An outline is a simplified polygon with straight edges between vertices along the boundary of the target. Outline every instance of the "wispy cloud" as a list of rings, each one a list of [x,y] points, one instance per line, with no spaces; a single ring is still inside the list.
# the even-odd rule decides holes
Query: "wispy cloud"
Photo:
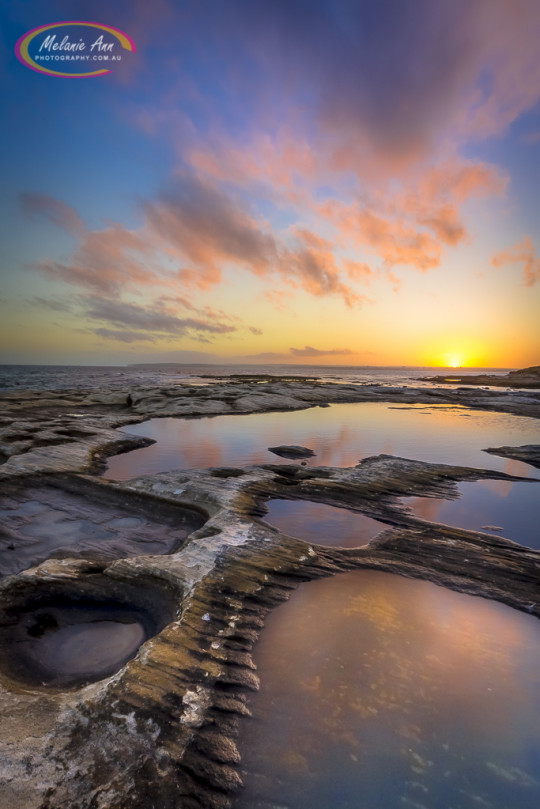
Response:
[[[248,213],[239,199],[193,176],[184,175],[171,190],[143,203],[146,220],[138,230],[129,230],[117,223],[102,230],[83,231],[79,245],[66,263],[46,259],[32,266],[48,276],[105,296],[144,289],[172,293],[177,289],[208,289],[221,283],[223,268],[232,265],[269,280],[280,278],[287,280],[316,296],[333,295],[340,297],[349,305],[362,302],[362,298],[341,275],[341,269],[335,257],[331,243],[304,229],[296,230],[295,244],[289,244],[286,238],[275,233]]]
[[[138,332],[126,330],[115,330],[101,327],[93,330],[94,334],[101,337],[127,343],[131,343],[145,341],[154,342],[155,338],[150,334],[143,332]]]
[[[291,347],[289,350],[293,356],[302,357],[336,356],[353,355],[358,353],[347,348],[335,349],[319,349],[309,346],[305,346],[303,349]]]
[[[465,202],[475,197],[503,195],[508,178],[496,167],[479,162],[475,163],[455,158],[420,168],[415,172],[404,177],[402,183],[397,180],[389,187],[370,194],[367,201],[358,199],[348,203],[333,199],[318,206],[318,211],[322,218],[335,225],[342,240],[367,249],[379,259],[387,270],[397,266],[414,268],[423,272],[440,266],[444,248],[455,246],[468,238],[467,230],[461,218],[460,209]],[[357,272],[368,282],[370,275],[364,264],[357,267],[347,267],[354,278]]]
[[[521,242],[495,255],[492,259],[493,266],[500,267],[506,264],[523,264],[523,281],[526,286],[533,287],[540,279],[540,257],[536,257],[536,250],[531,238],[527,236],[523,238]]]
[[[30,305],[44,309],[61,312],[67,312],[72,311],[72,305],[68,301],[51,299],[38,296],[36,296],[27,300]]]
[[[32,217],[42,218],[64,229],[75,236],[79,236],[83,234],[85,229],[84,223],[75,209],[62,201],[55,198],[48,194],[37,192],[22,192],[19,197],[20,206],[23,213]]]
[[[240,203],[219,189],[190,175],[183,175],[168,192],[160,195],[156,201],[145,201],[144,207],[150,231],[162,238],[169,249],[176,250],[178,255],[183,257],[188,266],[179,270],[178,277],[184,284],[197,286],[204,289],[220,281],[222,268],[226,262],[233,262],[247,268],[256,274],[265,274],[276,259],[276,243],[271,234],[266,232],[254,218],[247,213]]]
[[[129,302],[113,300],[107,298],[92,297],[84,299],[86,317],[95,320],[105,321],[115,326],[134,328],[140,330],[172,335],[183,335],[189,332],[201,332],[209,334],[225,334],[237,331],[236,327],[229,324],[194,318],[180,318],[160,307],[152,306],[143,306]]]
[[[318,349],[311,346],[306,346],[303,348],[297,348],[293,347],[289,348],[287,352],[262,352],[255,354],[247,355],[240,359],[283,361],[289,361],[293,358],[305,359],[308,358],[329,357],[342,356],[358,356],[358,353],[348,348]]]

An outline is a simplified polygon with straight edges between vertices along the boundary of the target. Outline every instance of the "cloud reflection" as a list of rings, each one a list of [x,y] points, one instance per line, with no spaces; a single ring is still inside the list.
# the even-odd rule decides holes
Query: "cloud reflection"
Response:
[[[262,691],[250,701],[256,722],[244,724],[241,747],[245,755],[247,789],[237,806],[243,807],[255,800],[285,801],[287,806],[344,807],[363,799],[385,809],[422,792],[431,794],[426,806],[451,805],[461,789],[470,797],[479,793],[495,807],[505,773],[512,771],[510,795],[531,809],[540,794],[538,774],[523,757],[524,743],[539,751],[540,737],[534,715],[539,702],[538,647],[540,629],[537,621],[500,605],[451,592],[431,584],[375,572],[361,571],[305,585],[271,615],[256,651]],[[530,793],[516,792],[525,779]]]

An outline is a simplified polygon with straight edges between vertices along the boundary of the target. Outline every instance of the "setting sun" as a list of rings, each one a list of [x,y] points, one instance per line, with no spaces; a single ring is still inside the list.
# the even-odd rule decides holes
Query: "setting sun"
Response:
[[[459,368],[463,366],[463,361],[461,355],[455,354],[449,354],[444,356],[446,361],[447,367],[455,368]]]
[[[470,365],[470,358],[462,351],[453,351],[449,352],[440,352],[438,361],[435,363],[440,367],[457,369]]]

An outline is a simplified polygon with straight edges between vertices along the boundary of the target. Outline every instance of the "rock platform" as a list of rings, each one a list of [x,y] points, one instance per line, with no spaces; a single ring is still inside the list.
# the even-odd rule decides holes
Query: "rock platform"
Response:
[[[339,402],[374,401],[411,404],[441,402],[540,418],[540,392],[484,391],[325,384],[314,381],[229,379],[201,387],[184,384],[160,388],[18,392],[2,394],[0,417],[0,510],[5,518],[0,550],[22,565],[0,582],[0,785],[3,803],[11,809],[202,809],[227,809],[241,782],[236,736],[249,713],[248,694],[260,685],[251,654],[268,612],[288,597],[300,582],[366,567],[430,581],[457,591],[494,599],[540,618],[540,553],[505,538],[428,522],[413,516],[403,503],[404,496],[457,497],[460,480],[522,480],[498,471],[427,463],[380,454],[349,468],[318,467],[292,463],[168,472],[117,483],[98,477],[106,456],[144,445],[148,440],[119,436],[115,428],[156,416],[195,416],[299,409]],[[348,508],[379,520],[388,526],[365,547],[350,549],[324,547],[288,536],[265,523],[266,503],[273,498],[302,499]],[[110,620],[127,627],[126,654],[108,657],[86,664],[86,657],[67,675],[53,655],[57,631],[76,632],[93,618],[101,622],[108,609]],[[40,557],[27,556],[41,515],[48,513],[51,527],[68,522],[114,533],[112,545],[65,543]]]

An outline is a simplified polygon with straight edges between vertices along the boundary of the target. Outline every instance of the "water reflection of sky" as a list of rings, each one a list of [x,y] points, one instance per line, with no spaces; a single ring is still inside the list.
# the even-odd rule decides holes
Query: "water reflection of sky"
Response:
[[[157,444],[111,458],[105,475],[111,479],[124,480],[140,475],[185,468],[201,468],[224,465],[242,466],[257,463],[286,463],[284,459],[275,457],[267,448],[281,444],[300,444],[313,449],[317,454],[307,464],[319,466],[353,466],[365,457],[384,453],[433,462],[475,466],[525,475],[535,473],[529,465],[483,453],[482,449],[491,446],[537,443],[539,436],[538,422],[534,419],[506,414],[483,412],[447,405],[395,407],[381,403],[361,403],[337,405],[300,411],[184,419],[166,418],[151,420],[124,428],[124,432],[155,439]]]
[[[535,809],[540,805],[540,625],[536,619],[493,602],[457,594],[431,584],[372,571],[359,571],[300,586],[288,602],[271,613],[254,654],[261,679],[261,690],[249,701],[254,719],[244,720],[239,743],[243,758],[245,789],[234,804],[235,809],[276,806],[292,809],[391,809],[402,807],[428,809],[471,809],[475,807]]]
[[[275,499],[267,502],[268,513],[264,518],[265,522],[292,536],[314,543],[329,546],[353,548],[365,545],[380,532],[391,526],[356,512],[323,504],[302,500],[289,500]]]
[[[540,549],[539,505],[540,501],[540,484],[532,482],[519,482],[491,480],[474,482],[466,482],[458,484],[461,497],[457,500],[449,500],[422,497],[414,498],[404,498],[403,502],[412,510],[413,514],[426,520],[503,536],[532,548]]]

